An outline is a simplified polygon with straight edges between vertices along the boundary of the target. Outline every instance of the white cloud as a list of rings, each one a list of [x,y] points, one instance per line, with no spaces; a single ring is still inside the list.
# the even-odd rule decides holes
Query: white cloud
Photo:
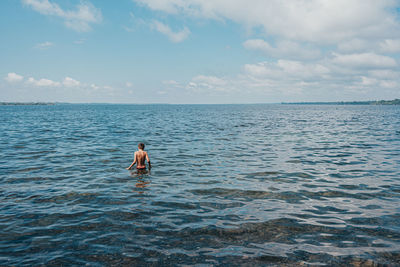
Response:
[[[85,32],[91,30],[90,24],[102,22],[102,16],[101,11],[88,2],[81,2],[78,6],[77,4],[76,10],[63,10],[57,3],[52,3],[48,0],[22,0],[25,5],[29,6],[36,11],[44,15],[56,16],[64,19],[64,23],[67,27],[79,32]]]
[[[348,54],[340,54],[334,53],[334,57],[333,62],[340,65],[352,67],[371,68],[391,68],[397,66],[397,62],[392,58],[387,56],[380,55],[373,53]]]
[[[317,62],[311,62],[307,63],[293,60],[280,60],[243,65],[243,71],[234,76],[226,77],[219,77],[211,75],[199,75],[194,77],[186,83],[185,88],[194,95],[202,96],[206,94],[212,96],[236,97],[239,101],[254,98],[253,102],[284,101],[310,101],[310,99],[323,101],[336,100],[350,100],[370,98],[370,99],[383,98],[392,98],[399,94],[397,90],[400,83],[400,72],[395,71],[396,67],[392,69],[382,69],[381,66],[393,66],[391,60],[382,63],[381,57],[369,56],[365,59],[361,55],[357,64],[351,65],[345,57],[342,63],[347,68],[339,67],[333,63],[338,57],[324,58]],[[366,63],[368,68],[359,65]]]
[[[30,77],[27,82],[29,84],[40,87],[48,87],[52,86],[55,87],[60,86],[60,83],[58,82],[53,81],[48,79],[44,79],[44,78],[37,80],[32,77]]]
[[[52,102],[56,101],[69,102],[130,102],[133,98],[127,98],[127,95],[134,94],[136,100],[138,92],[134,91],[128,88],[115,84],[109,85],[90,83],[84,83],[67,76],[60,80],[53,80],[45,78],[41,78],[39,79],[33,76],[28,76],[25,81],[11,86],[6,84],[0,84],[0,91],[5,90],[5,94],[12,98],[8,101],[37,101]],[[23,81],[23,76],[14,73],[11,73],[4,78],[6,81]]]
[[[100,87],[95,84],[91,84],[90,87],[91,88],[95,91],[99,89]]]
[[[255,50],[259,50],[264,52],[269,53],[274,49],[269,43],[261,39],[250,39],[243,43],[243,46],[247,49]]]
[[[223,77],[218,77],[210,75],[199,75],[192,78],[190,82],[189,82],[184,86],[181,87],[184,88],[188,91],[196,94],[197,93],[213,95],[220,93],[229,92],[235,91],[237,88],[231,85],[229,80]]]
[[[15,73],[8,73],[6,77],[4,79],[8,82],[10,83],[19,82],[23,80],[23,76],[19,75]]]
[[[381,79],[400,79],[400,72],[398,71],[389,70],[385,69],[381,69],[379,70],[372,70],[368,72],[368,75],[374,77]]]
[[[249,76],[254,78],[273,79],[286,79],[293,80],[293,79],[301,81],[304,79],[319,79],[324,77],[331,72],[329,69],[321,64],[315,63],[306,64],[299,61],[285,60],[279,60],[274,63],[267,62],[263,62],[255,64],[245,64],[244,67],[245,74]]]
[[[179,84],[177,81],[173,80],[166,80],[162,82],[164,85],[178,86]]]
[[[63,85],[67,87],[76,87],[80,85],[81,83],[78,81],[70,77],[65,77],[63,81]]]
[[[171,92],[171,90],[180,89],[185,87],[185,85],[175,80],[166,80],[162,81],[162,83],[164,85],[164,89],[169,89]],[[167,92],[167,90],[163,90],[163,94],[166,94]]]
[[[311,59],[319,57],[321,54],[318,48],[314,47],[310,47],[310,45],[304,45],[293,41],[285,40],[278,41],[275,47],[271,45],[267,42],[261,39],[249,39],[242,44],[247,49],[260,51],[272,57],[277,58],[282,58],[305,59]]]
[[[383,41],[380,44],[381,51],[384,53],[396,53],[400,52],[400,39],[387,39]]]
[[[397,89],[399,88],[399,82],[397,81],[385,81],[385,80],[380,82],[380,86],[384,88]]]
[[[273,64],[272,64],[265,62],[260,62],[262,63],[252,64],[246,64],[244,65],[244,69],[245,73],[251,76],[256,78],[259,77],[264,77],[273,78],[277,77],[277,78],[281,77],[281,73],[278,69],[274,68]]]
[[[304,96],[306,100],[318,98],[328,100],[330,96],[342,101],[348,96],[354,99],[367,97],[361,93],[369,92],[369,96],[382,94],[398,96],[395,85],[400,84],[400,77],[398,69],[397,55],[389,55],[400,52],[400,26],[397,9],[400,5],[398,0],[337,0],[333,1],[321,0],[290,1],[272,0],[267,1],[261,0],[215,0],[211,1],[197,0],[133,0],[155,11],[160,11],[175,17],[179,20],[198,19],[213,20],[224,23],[228,21],[241,26],[246,30],[247,40],[242,44],[245,49],[261,52],[263,62],[244,64],[241,72],[235,75],[221,77],[212,75],[198,75],[185,82],[175,82],[183,85],[179,88],[171,83],[163,82],[165,87],[180,89],[185,88],[193,94],[206,92],[211,95],[221,93],[240,95],[268,95],[272,97],[279,96]]]
[[[39,87],[60,87],[58,86],[70,87],[87,86],[83,84],[82,84],[78,81],[70,77],[65,77],[62,82],[55,81],[48,79],[44,78],[38,79],[33,78],[35,77],[31,77],[25,82],[29,85],[33,85]],[[22,76],[17,75],[17,76],[22,77]],[[22,78],[19,79],[22,80]]]
[[[357,38],[391,37],[399,35],[399,26],[396,13],[389,10],[398,6],[398,2],[394,0],[338,0],[332,1],[310,0],[306,1],[254,0],[240,0],[236,1],[222,0],[205,1],[201,0],[135,0],[153,10],[162,11],[171,14],[183,14],[189,17],[196,17],[221,20],[227,19],[249,27],[262,27],[267,35],[279,36],[283,39],[334,44],[342,40]]]
[[[355,38],[353,39],[347,40],[340,42],[337,46],[338,50],[342,52],[347,52],[347,53],[363,51],[373,48],[375,44],[372,41],[363,39]]]
[[[214,76],[198,75],[192,79],[192,83],[191,81],[190,86],[193,90],[193,88],[199,89],[199,88],[211,90],[216,91],[226,91],[230,89],[229,82],[225,79]]]
[[[362,79],[361,84],[364,85],[368,86],[377,84],[378,80],[377,82],[377,79],[373,78],[369,78],[369,77],[362,76],[361,79]]]
[[[199,75],[195,77],[194,76],[193,81],[200,83],[204,83],[211,84],[218,86],[222,86],[226,84],[226,81],[223,79],[219,78],[215,76],[211,76]]]
[[[129,88],[133,86],[134,85],[130,82],[126,82],[125,85],[125,86]]]
[[[43,49],[47,49],[54,45],[52,42],[51,42],[45,41],[47,42],[40,43],[35,46],[35,48],[45,50]]]
[[[364,52],[369,52],[374,51],[379,52],[385,54],[394,54],[400,52],[400,39],[383,39],[379,38],[371,39],[362,39],[354,38],[356,39],[347,40],[340,43],[337,45],[339,51],[347,53]]]
[[[167,36],[172,42],[177,43],[181,42],[186,39],[189,35],[190,34],[190,30],[186,27],[185,26],[183,30],[176,32],[172,31],[172,30],[169,26],[162,23],[158,21],[154,21],[152,25],[152,27],[158,31],[159,32]]]

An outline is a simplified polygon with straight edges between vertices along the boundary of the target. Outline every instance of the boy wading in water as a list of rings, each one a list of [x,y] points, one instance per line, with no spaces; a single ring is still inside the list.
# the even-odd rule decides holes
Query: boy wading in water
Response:
[[[143,143],[139,143],[138,145],[138,149],[140,149],[134,153],[134,160],[131,165],[127,168],[125,168],[129,170],[135,165],[133,164],[137,164],[138,165],[136,167],[138,171],[146,171],[146,167],[145,160],[147,160],[149,166],[149,170],[151,169],[151,165],[149,157],[147,152],[145,151],[144,150],[145,145]]]

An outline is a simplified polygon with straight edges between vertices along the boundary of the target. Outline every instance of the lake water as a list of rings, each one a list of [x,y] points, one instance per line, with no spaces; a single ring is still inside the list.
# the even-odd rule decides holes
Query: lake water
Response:
[[[383,264],[400,265],[400,106],[272,105],[57,105],[53,106],[0,106],[0,265],[79,265],[102,266],[117,265],[162,266],[193,265],[284,265],[366,265]],[[150,174],[139,175],[125,169],[132,161],[138,142],[145,142],[153,167]]]

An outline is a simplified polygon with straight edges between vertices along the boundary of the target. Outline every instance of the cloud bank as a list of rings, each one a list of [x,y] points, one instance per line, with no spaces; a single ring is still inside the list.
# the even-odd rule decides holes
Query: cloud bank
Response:
[[[28,84],[31,85],[39,87],[56,87],[60,86],[60,82],[56,82],[49,79],[42,78],[38,80],[32,77],[29,77],[27,81]]]
[[[135,0],[153,10],[162,11],[169,14],[208,19],[223,20],[231,20],[249,27],[262,27],[266,34],[283,37],[287,39],[325,43],[335,43],[350,38],[358,37],[363,38],[392,36],[399,32],[396,15],[390,11],[397,7],[397,1],[391,0],[340,0],[332,1],[310,0],[305,1],[255,0],[240,0],[236,1],[222,0],[205,1],[199,0]]]
[[[219,92],[226,94],[247,95],[254,94],[264,98],[265,102],[291,98],[308,100],[333,99],[337,100],[348,99],[364,99],[365,94],[369,97],[388,98],[400,97],[400,77],[398,57],[400,50],[400,24],[397,10],[400,3],[394,0],[348,0],[326,1],[321,0],[287,1],[240,0],[236,1],[220,0],[209,1],[195,0],[134,0],[151,10],[186,21],[190,19],[195,21],[210,20],[223,23],[232,22],[243,26],[249,36],[241,45],[250,53],[255,53],[259,59],[242,65],[242,70],[235,75],[222,76],[199,74],[187,82],[171,77],[175,83],[164,83],[165,88],[184,88],[186,92],[215,94]]]

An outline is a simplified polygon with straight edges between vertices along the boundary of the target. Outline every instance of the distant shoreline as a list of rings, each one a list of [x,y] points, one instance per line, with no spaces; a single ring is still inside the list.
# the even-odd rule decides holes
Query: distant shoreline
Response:
[[[281,102],[281,104],[300,105],[400,105],[400,99],[396,99],[392,100],[386,100],[366,101],[346,101],[328,102]]]
[[[13,105],[55,105],[59,103],[47,102],[0,102],[0,105],[8,105],[6,106]]]

